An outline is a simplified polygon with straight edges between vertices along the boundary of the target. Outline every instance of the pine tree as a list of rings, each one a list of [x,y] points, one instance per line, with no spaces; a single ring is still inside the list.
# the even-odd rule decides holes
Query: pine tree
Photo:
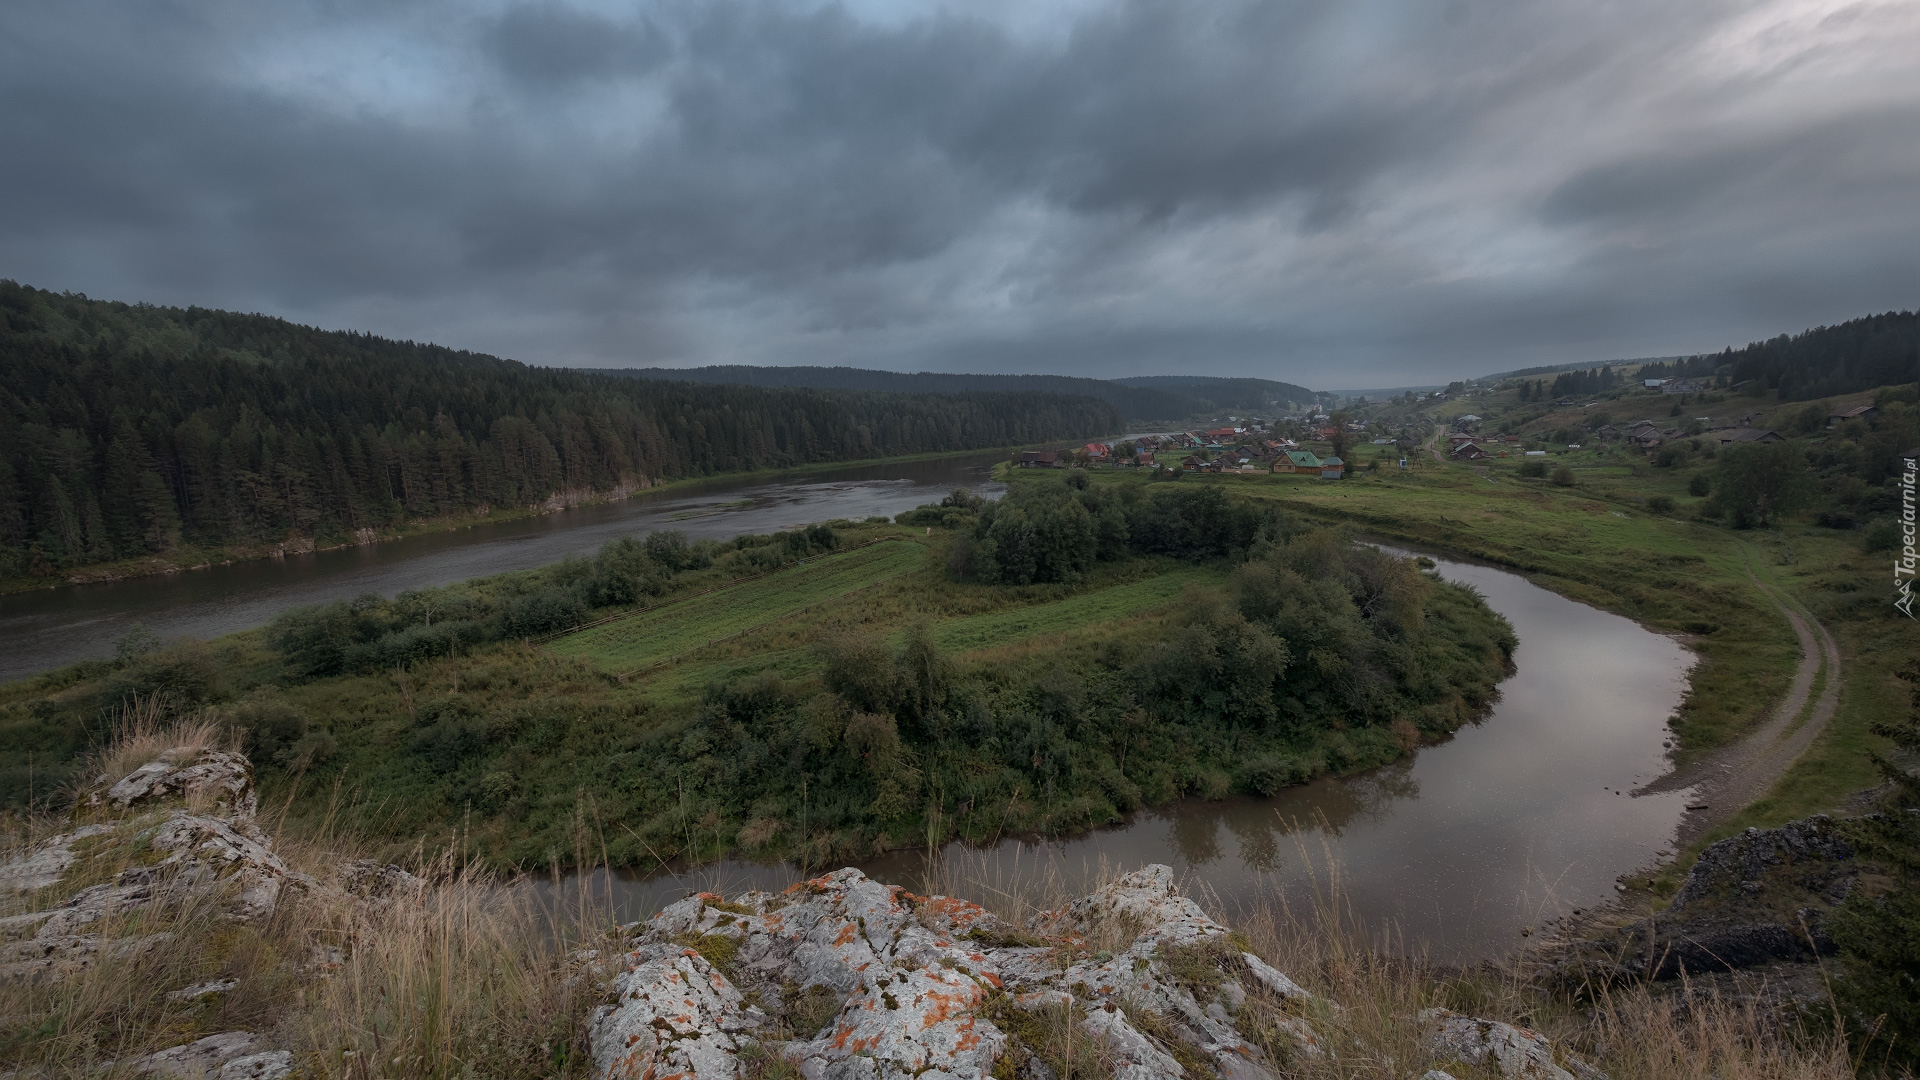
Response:
[[[1882,896],[1850,895],[1831,920],[1831,932],[1843,959],[1845,976],[1835,982],[1835,992],[1851,1023],[1867,1045],[1862,1048],[1861,1060],[1887,1060],[1902,1066],[1920,1065],[1920,888],[1920,777],[1880,753],[1871,752],[1871,759],[1891,788],[1883,811],[1858,823],[1858,847],[1893,877],[1894,887]],[[1920,664],[1911,665],[1898,676],[1912,684],[1910,714],[1903,721],[1873,725],[1873,730],[1909,755],[1920,755]]]

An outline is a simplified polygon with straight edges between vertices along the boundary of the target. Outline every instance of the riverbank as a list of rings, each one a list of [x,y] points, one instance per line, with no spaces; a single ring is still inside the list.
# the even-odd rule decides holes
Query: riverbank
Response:
[[[1491,469],[1486,476],[1465,465],[1414,460],[1412,469],[1357,473],[1337,483],[1288,476],[1186,477],[1180,482],[1212,484],[1420,548],[1456,554],[1512,570],[1561,595],[1627,617],[1687,644],[1701,659],[1689,674],[1689,690],[1672,726],[1675,770],[1695,771],[1705,762],[1717,763],[1762,729],[1790,694],[1797,674],[1808,680],[1806,701],[1778,724],[1796,754],[1767,768],[1768,782],[1740,792],[1740,805],[1711,804],[1712,823],[1689,831],[1687,844],[1622,880],[1636,903],[1665,904],[1703,847],[1748,827],[1771,828],[1812,814],[1858,812],[1866,790],[1880,783],[1867,754],[1883,744],[1870,727],[1902,716],[1906,694],[1894,673],[1920,653],[1920,627],[1893,611],[1878,560],[1862,553],[1857,535],[1796,521],[1772,530],[1739,531],[1692,517],[1685,475],[1586,475],[1569,489]],[[1796,631],[1769,590],[1824,629],[1837,647],[1837,663],[1822,660],[1819,632],[1810,626],[1815,652],[1804,655]],[[1096,483],[1141,483],[1144,477],[1094,472]],[[1676,504],[1668,514],[1648,510],[1652,495],[1665,495]],[[1816,710],[1829,717],[1823,726],[1806,724]]]
[[[526,886],[473,868],[458,848],[421,844],[405,868],[369,861],[338,831],[302,831],[258,807],[248,760],[194,728],[146,730],[105,750],[95,762],[102,777],[72,816],[38,818],[0,840],[1,917],[34,936],[0,960],[0,1065],[24,1075],[198,1073],[240,1076],[625,1077],[668,1070],[771,1080],[855,1060],[880,1076],[910,1077],[931,1063],[969,1074],[1083,1080],[1334,1080],[1365,1071],[1520,1080],[1790,1080],[1839,1080],[1853,1076],[1846,1038],[1815,1023],[1788,1023],[1742,999],[1697,991],[1681,1010],[1639,985],[1589,999],[1544,990],[1530,956],[1460,969],[1381,950],[1348,919],[1337,887],[1313,907],[1222,911],[1204,885],[1155,866],[1110,868],[1083,890],[1067,891],[1057,877],[981,880],[964,864],[947,864],[932,896],[882,886],[846,869],[773,893],[691,894],[645,922],[619,928],[589,890],[541,905]]]
[[[374,546],[421,536],[529,520],[570,510],[624,501],[637,495],[664,497],[747,481],[796,480],[855,467],[882,467],[1016,453],[1032,445],[804,464],[782,469],[746,470],[658,480],[642,477],[613,489],[559,491],[532,505],[505,508],[479,507],[462,514],[415,519],[396,525],[363,528],[344,536],[305,537],[297,534],[276,542],[248,545],[206,546],[183,544],[166,556],[151,556],[58,569],[49,567],[46,574],[0,576],[0,596],[188,572],[253,561]]]
[[[587,798],[608,829],[606,858],[624,866],[682,857],[704,862],[730,851],[817,864],[960,837],[1073,833],[1185,795],[1263,791],[1389,762],[1481,715],[1506,671],[1512,631],[1475,597],[1388,559],[1303,538],[1299,551],[1272,552],[1274,574],[1293,574],[1286,560],[1369,562],[1357,576],[1395,597],[1373,624],[1331,592],[1294,613],[1346,642],[1348,663],[1367,665],[1368,699],[1350,704],[1306,658],[1289,685],[1286,647],[1234,610],[1223,549],[1180,558],[1119,551],[1069,582],[1015,586],[952,581],[947,574],[951,529],[837,522],[833,528],[695,546],[684,556],[613,544],[597,559],[283,617],[275,628],[8,685],[0,699],[12,789],[47,775],[128,699],[165,692],[172,710],[211,710],[273,742],[267,786],[292,798],[294,817],[339,812],[402,847],[449,820],[463,818],[472,852],[502,866],[572,863],[566,833]],[[624,608],[564,607],[576,597],[610,595],[616,579],[644,582],[646,612],[537,647],[521,643]],[[328,810],[336,781],[346,802]]]

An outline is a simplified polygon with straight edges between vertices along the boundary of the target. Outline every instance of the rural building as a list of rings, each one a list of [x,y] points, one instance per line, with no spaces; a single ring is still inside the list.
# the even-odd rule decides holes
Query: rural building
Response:
[[[1755,442],[1768,443],[1785,441],[1783,437],[1769,429],[1738,428],[1736,429],[1725,429],[1717,433],[1719,441],[1722,445],[1740,442]]]
[[[1487,456],[1486,452],[1473,442],[1467,442],[1455,446],[1451,452],[1453,457],[1458,460],[1478,460]]]
[[[1282,456],[1276,459],[1272,468],[1273,473],[1312,473],[1320,471],[1322,467],[1322,461],[1310,451],[1302,450],[1286,451]]]
[[[1872,405],[1863,405],[1847,410],[1833,412],[1828,418],[1828,426],[1834,426],[1849,420],[1867,420],[1877,415],[1878,409]]]
[[[1019,466],[1023,468],[1057,468],[1062,467],[1062,457],[1060,453],[1055,451],[1026,451],[1021,454]]]
[[[1325,479],[1342,479],[1344,471],[1344,462],[1338,456],[1331,456],[1321,460],[1320,478]]]

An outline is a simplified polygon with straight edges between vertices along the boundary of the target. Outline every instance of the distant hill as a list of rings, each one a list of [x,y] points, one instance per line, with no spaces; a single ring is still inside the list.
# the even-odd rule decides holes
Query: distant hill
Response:
[[[297,536],[324,543],[431,517],[536,504],[560,492],[584,495],[678,477],[917,453],[970,450],[1099,436],[1122,430],[1121,409],[1095,397],[1023,389],[1019,392],[907,393],[659,382],[532,366],[479,353],[304,326],[262,315],[107,302],[0,281],[0,576],[55,575],[70,567],[152,554],[276,544]]]
[[[1206,405],[1199,412],[1234,411],[1257,412],[1281,412],[1331,402],[1335,395],[1310,390],[1294,384],[1248,377],[1180,376],[1137,376],[1113,380],[1123,385],[1179,393],[1202,401]]]
[[[1067,394],[1091,397],[1113,404],[1130,420],[1171,421],[1209,411],[1211,403],[1202,397],[1167,389],[1080,377],[1033,374],[906,373],[849,367],[720,365],[686,369],[666,368],[610,369],[596,373],[638,378],[715,384],[920,393],[998,392]]]
[[[1808,400],[1920,380],[1920,312],[1898,311],[1854,319],[1837,325],[1817,327],[1792,336],[1785,335],[1714,354],[1704,354],[1646,366],[1639,374],[1643,378],[1689,377],[1698,378],[1725,376],[1731,383],[1753,380],[1755,389],[1778,391],[1781,401]]]
[[[1481,381],[1491,381],[1509,378],[1519,378],[1590,369],[1600,366],[1588,361],[1580,361],[1554,365],[1538,366],[1491,374],[1480,377]],[[1604,366],[1620,369],[1631,369],[1641,365],[1674,361],[1682,358],[1677,356],[1632,359],[1622,359],[1605,362]]]

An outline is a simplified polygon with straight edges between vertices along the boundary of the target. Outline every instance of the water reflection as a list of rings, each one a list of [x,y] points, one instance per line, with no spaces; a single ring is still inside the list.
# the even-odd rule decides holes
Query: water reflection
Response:
[[[1013,838],[979,851],[949,844],[934,866],[919,852],[894,853],[861,866],[875,878],[922,891],[952,879],[956,865],[981,888],[996,888],[1037,868],[1053,889],[1081,890],[1106,868],[1128,869],[1150,862],[1170,863],[1191,887],[1213,894],[1228,909],[1271,901],[1310,906],[1331,881],[1339,881],[1352,912],[1373,928],[1395,927],[1399,939],[1445,959],[1500,955],[1517,945],[1520,929],[1566,908],[1588,906],[1611,894],[1615,876],[1645,864],[1672,836],[1688,793],[1629,798],[1619,795],[1664,773],[1663,726],[1680,699],[1691,656],[1674,642],[1622,618],[1564,599],[1505,571],[1442,560],[1442,575],[1475,586],[1517,629],[1516,669],[1488,717],[1408,760],[1345,779],[1323,779],[1268,797],[1186,802],[1136,815],[1123,826],[1043,844]],[[688,874],[596,876],[625,919],[644,918],[692,888],[781,888],[800,877],[800,868],[729,862]]]
[[[86,659],[112,655],[112,641],[137,620],[163,636],[208,638],[263,624],[283,608],[374,592],[385,594],[543,565],[573,555],[589,554],[613,536],[671,527],[698,538],[725,538],[744,533],[770,532],[825,520],[891,516],[965,485],[995,497],[1004,488],[990,480],[989,469],[1004,456],[996,453],[886,465],[856,465],[800,476],[769,474],[638,495],[621,502],[578,508],[521,521],[482,525],[361,548],[346,548],[119,582],[68,587],[0,597],[0,681]]]

